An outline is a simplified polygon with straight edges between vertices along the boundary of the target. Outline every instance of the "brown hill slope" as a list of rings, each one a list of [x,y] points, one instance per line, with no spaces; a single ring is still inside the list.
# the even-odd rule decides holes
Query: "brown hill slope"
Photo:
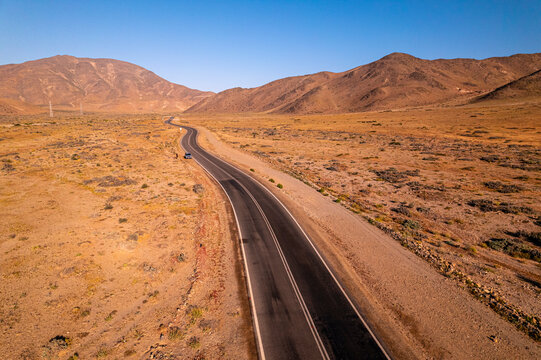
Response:
[[[38,114],[43,112],[44,110],[37,106],[17,100],[11,99],[0,98],[0,115],[7,115],[30,114]]]
[[[482,96],[474,101],[477,102],[488,100],[519,99],[520,98],[541,97],[541,69],[533,73],[506,84]]]
[[[78,110],[82,100],[84,110],[103,111],[125,111],[129,112],[183,110],[212,94],[192,89],[172,83],[141,67],[130,63],[111,59],[100,59],[80,58],[64,55],[21,63],[0,66],[0,98],[12,99],[47,108],[50,100],[55,109]]]
[[[351,112],[433,104],[462,98],[467,99],[486,92],[541,68],[541,54],[524,54],[480,60],[468,59],[451,59],[425,60],[401,53],[393,53],[375,62],[340,73],[325,72],[309,75],[281,79],[259,87],[248,89],[237,88],[224,91],[202,100],[187,110],[189,112],[241,112],[248,111],[259,112],[266,111],[278,113],[310,113]]]

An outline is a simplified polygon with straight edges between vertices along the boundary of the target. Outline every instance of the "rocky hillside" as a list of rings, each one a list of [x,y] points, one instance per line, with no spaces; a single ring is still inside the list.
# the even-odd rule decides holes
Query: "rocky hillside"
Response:
[[[22,103],[40,106],[47,110],[50,100],[56,110],[78,110],[82,101],[84,110],[99,111],[145,112],[156,111],[182,111],[212,94],[192,89],[172,83],[141,67],[130,63],[111,59],[78,58],[64,55],[21,63],[0,66],[0,98],[15,100]]]
[[[323,72],[310,75],[285,78],[251,89],[236,88],[224,91],[204,99],[187,110],[189,112],[263,112],[286,113],[315,113],[352,112],[434,104],[456,100],[466,100],[486,93],[512,81],[541,69],[541,54],[520,54],[507,57],[488,58],[483,60],[465,59],[453,59],[425,60],[401,53],[394,53],[374,62],[340,73]]]
[[[488,100],[519,99],[533,97],[541,97],[541,70],[538,71],[504,85],[482,96],[476,100],[476,102]]]

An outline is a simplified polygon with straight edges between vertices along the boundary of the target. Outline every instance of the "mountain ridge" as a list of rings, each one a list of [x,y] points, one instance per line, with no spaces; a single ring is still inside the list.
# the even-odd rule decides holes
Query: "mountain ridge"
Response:
[[[512,99],[533,97],[537,96],[541,96],[541,69],[515,80],[497,88],[490,92],[474,100],[473,102],[478,102],[490,100]]]
[[[69,55],[57,55],[52,57],[28,61],[20,64],[9,64],[0,66],[0,98],[9,99],[47,108],[50,100],[56,110],[79,110],[81,102],[85,110],[96,111],[144,112],[155,111],[183,111],[203,98],[214,93],[196,90],[170,82],[142,67],[125,61],[103,58],[80,58]]]
[[[408,54],[395,52],[371,63],[338,73],[324,72],[278,79],[258,87],[246,89],[238,88],[223,91],[204,99],[190,107],[186,112],[219,113],[237,112],[304,113],[327,113],[354,112],[436,104],[449,101],[466,99],[481,95],[506,84],[541,68],[541,53],[527,54],[517,54],[506,57],[494,57],[480,60],[463,58],[427,60],[418,58]]]
[[[449,103],[455,104],[521,96],[540,96],[538,75],[513,85],[506,86],[525,77],[536,74],[541,68],[541,53],[519,54],[503,57],[493,57],[480,60],[463,58],[426,60],[405,53],[395,52],[370,63],[341,72],[323,71],[311,74],[285,77],[257,87],[247,88],[236,87],[217,93],[196,90],[170,82],[143,67],[124,61],[105,58],[80,58],[69,55],[61,55],[14,64],[0,65],[0,113],[8,114],[25,113],[36,113],[37,109],[48,111],[49,100],[55,110],[78,111],[82,103],[84,111],[123,112],[169,112],[230,113],[255,112],[288,114],[341,113],[382,110]],[[499,95],[488,95],[497,91]]]

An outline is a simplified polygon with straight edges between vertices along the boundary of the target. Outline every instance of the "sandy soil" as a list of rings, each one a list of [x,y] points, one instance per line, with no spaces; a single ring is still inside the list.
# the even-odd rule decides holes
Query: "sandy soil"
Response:
[[[539,208],[539,119],[541,108],[537,103],[515,105],[432,109],[325,116],[216,115],[212,116],[182,115],[181,119],[207,127],[217,134],[219,139],[207,131],[204,145],[248,170],[276,192],[297,214],[362,307],[367,317],[396,356],[407,358],[537,358],[541,353],[539,343],[534,340],[539,330],[540,267],[538,258]]]
[[[158,116],[65,116],[52,119],[36,117],[3,117],[0,124],[0,252],[0,348],[5,359],[147,358],[160,359],[253,358],[255,353],[249,311],[232,221],[221,193],[195,163],[177,158],[179,133],[177,128],[166,127]]]

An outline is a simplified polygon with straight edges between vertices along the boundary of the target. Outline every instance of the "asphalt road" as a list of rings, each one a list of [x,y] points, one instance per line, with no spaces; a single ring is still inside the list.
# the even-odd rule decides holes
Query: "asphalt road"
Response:
[[[300,226],[281,202],[267,189],[249,175],[205,151],[197,144],[197,130],[182,125],[187,132],[181,141],[181,146],[220,184],[230,200],[234,211],[241,239],[241,247],[244,258],[259,356],[263,359],[388,359],[388,356],[320,255]],[[179,126],[171,123],[173,117],[165,123],[175,126]]]

